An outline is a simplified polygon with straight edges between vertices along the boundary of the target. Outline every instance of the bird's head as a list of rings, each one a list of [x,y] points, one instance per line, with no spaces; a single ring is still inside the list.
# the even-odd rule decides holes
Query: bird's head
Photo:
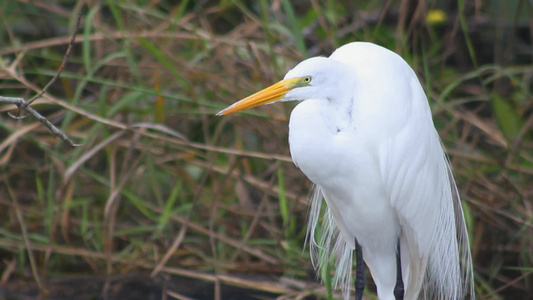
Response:
[[[349,67],[342,63],[325,57],[314,57],[303,61],[287,73],[284,79],[260,91],[237,102],[217,113],[217,115],[224,115],[252,108],[260,105],[272,103],[279,101],[298,101],[310,99],[332,99],[338,97],[342,91],[341,86],[346,85],[351,86]]]

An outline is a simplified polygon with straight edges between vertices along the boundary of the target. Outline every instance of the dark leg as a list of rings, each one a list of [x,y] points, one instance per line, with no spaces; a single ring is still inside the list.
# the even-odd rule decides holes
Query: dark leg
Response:
[[[365,286],[365,266],[363,260],[362,248],[361,247],[356,238],[355,239],[355,248],[356,264],[356,268],[355,291],[355,299],[358,300],[362,300],[364,290]]]
[[[398,239],[397,250],[397,280],[396,285],[394,289],[394,295],[396,300],[403,300],[404,296],[404,286],[402,276],[401,260],[400,247],[400,243]]]

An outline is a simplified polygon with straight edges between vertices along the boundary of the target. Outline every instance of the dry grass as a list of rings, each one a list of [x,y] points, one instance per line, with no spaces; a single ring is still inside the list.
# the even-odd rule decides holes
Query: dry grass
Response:
[[[353,40],[374,41],[398,52],[416,69],[429,96],[437,126],[449,150],[468,218],[474,256],[478,299],[525,299],[533,294],[533,218],[532,67],[531,3],[476,6],[475,1],[459,1],[456,8],[438,4],[423,6],[407,0],[355,5],[350,1],[313,1],[292,6],[290,1],[260,1],[254,4],[241,1],[187,1],[175,6],[172,1],[130,2],[68,1],[56,3],[3,1],[0,5],[0,96],[31,97],[52,78],[62,59],[77,12],[85,16],[68,65],[47,95],[32,105],[84,147],[71,148],[54,137],[34,119],[14,120],[5,113],[16,109],[12,106],[0,106],[0,159],[0,256],[5,267],[0,284],[6,287],[25,278],[37,283],[41,294],[53,295],[52,278],[122,274],[140,270],[168,281],[167,273],[211,283],[206,298],[229,299],[227,286],[246,287],[239,299],[255,299],[254,292],[271,292],[267,298],[292,299],[328,298],[326,289],[316,283],[307,252],[302,250],[309,183],[291,162],[287,145],[287,121],[292,105],[272,105],[224,118],[213,116],[221,108],[281,78],[285,72],[306,56],[328,55],[332,49]],[[168,288],[163,284],[161,290],[171,297],[202,297],[181,292],[179,285]],[[426,19],[430,10],[443,7],[447,20]],[[110,283],[104,281],[97,291],[114,295]]]

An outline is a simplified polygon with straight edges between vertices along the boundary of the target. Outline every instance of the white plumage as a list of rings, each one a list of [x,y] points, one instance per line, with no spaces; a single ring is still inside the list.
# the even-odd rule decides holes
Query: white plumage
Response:
[[[472,271],[467,232],[457,191],[449,165],[437,132],[434,127],[427,99],[415,73],[400,56],[384,48],[370,43],[356,42],[340,47],[329,58],[319,57],[307,59],[288,72],[283,81],[238,102],[218,114],[225,114],[276,101],[300,101],[291,114],[289,128],[290,151],[294,162],[317,187],[311,203],[308,234],[316,267],[333,255],[337,258],[336,278],[348,299],[351,279],[352,255],[356,238],[362,248],[364,261],[369,268],[381,300],[394,299],[393,291],[396,283],[396,252],[398,241],[400,245],[402,275],[406,300],[421,298],[428,299],[463,299],[467,296],[473,297]],[[322,196],[327,204],[321,239],[315,240],[315,230],[319,219]],[[317,247],[324,248],[319,258]]]

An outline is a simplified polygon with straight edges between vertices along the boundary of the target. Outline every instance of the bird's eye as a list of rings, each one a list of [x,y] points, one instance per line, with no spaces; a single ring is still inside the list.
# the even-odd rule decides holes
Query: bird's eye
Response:
[[[310,83],[311,81],[311,77],[309,76],[305,77],[304,77],[302,81],[304,82],[302,83]]]

